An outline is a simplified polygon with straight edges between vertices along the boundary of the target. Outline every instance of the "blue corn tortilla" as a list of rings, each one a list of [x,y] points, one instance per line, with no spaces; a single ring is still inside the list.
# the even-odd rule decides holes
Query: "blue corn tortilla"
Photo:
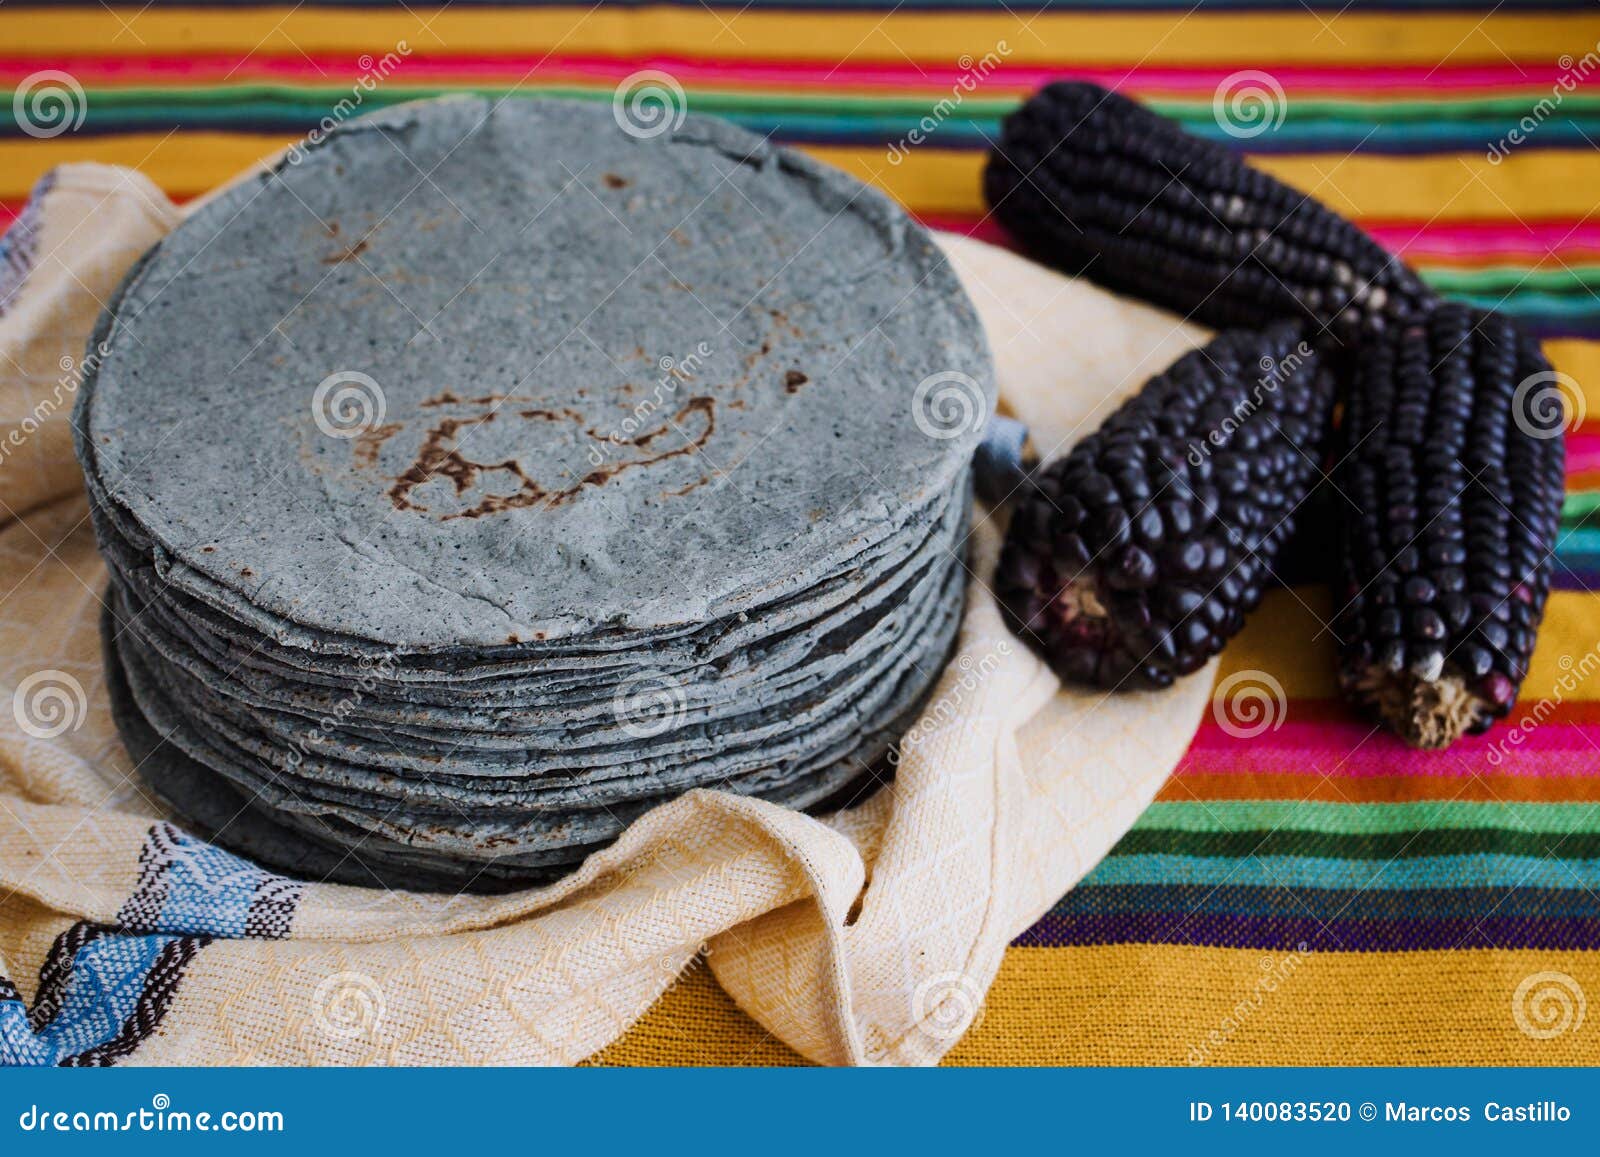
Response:
[[[973,449],[994,399],[988,350],[974,311],[925,231],[860,183],[720,122],[690,117],[674,132],[637,140],[588,103],[449,99],[400,107],[344,126],[310,152],[215,199],[144,258],[99,321],[100,357],[80,391],[74,430],[111,586],[103,632],[115,721],[151,788],[207,836],[290,874],[385,886],[490,890],[554,879],[615,838],[632,819],[689,788],[712,787],[800,808],[840,802],[880,782],[892,744],[914,719],[953,646],[964,601]],[[380,412],[348,438],[330,432],[313,402],[326,377],[370,383]],[[618,714],[617,697],[642,680],[667,680],[680,700],[669,727],[639,733]],[[929,382],[965,392],[965,420],[937,432],[916,413]]]
[[[992,408],[992,368],[978,317],[931,238],[882,196],[848,177],[721,122],[689,116],[678,130],[642,141],[621,131],[604,105],[463,98],[407,105],[349,123],[304,157],[220,195],[167,237],[131,276],[103,327],[107,348],[79,405],[85,445],[104,498],[147,533],[166,581],[269,629],[279,621],[332,648],[348,637],[407,652],[580,638],[598,631],[659,632],[759,606],[808,587],[846,560],[897,533],[967,471],[983,415],[949,438],[928,437],[914,424],[913,390],[931,376],[960,373]],[[328,374],[361,372],[382,389],[383,421],[358,438],[330,438],[313,422],[313,393]],[[683,362],[704,343],[692,374],[656,400],[663,358]],[[641,446],[613,438],[644,401],[656,401]]]

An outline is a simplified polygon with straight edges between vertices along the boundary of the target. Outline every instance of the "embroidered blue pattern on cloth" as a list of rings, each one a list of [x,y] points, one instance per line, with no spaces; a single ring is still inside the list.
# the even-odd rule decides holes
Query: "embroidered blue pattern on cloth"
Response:
[[[53,170],[48,172],[35,184],[28,201],[9,229],[0,234],[0,317],[7,312],[37,259],[38,234],[42,226],[44,200],[56,182]]]
[[[11,980],[0,975],[0,1065],[102,1066],[112,1064],[138,1047],[159,1025],[191,960],[213,938],[286,938],[303,888],[299,883],[266,872],[233,855],[198,840],[165,823],[154,824],[140,853],[140,882],[118,912],[115,924],[75,923],[57,938],[40,972],[40,981],[31,1010]]]

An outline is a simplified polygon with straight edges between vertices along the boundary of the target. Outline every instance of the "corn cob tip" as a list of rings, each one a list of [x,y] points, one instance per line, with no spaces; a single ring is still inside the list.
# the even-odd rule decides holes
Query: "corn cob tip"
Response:
[[[1406,672],[1397,675],[1381,667],[1373,666],[1364,669],[1353,679],[1348,692],[1368,705],[1386,727],[1412,747],[1423,749],[1440,749],[1449,746],[1463,735],[1484,728],[1491,716],[1490,703],[1467,688],[1466,682],[1457,675],[1445,675],[1430,681]]]

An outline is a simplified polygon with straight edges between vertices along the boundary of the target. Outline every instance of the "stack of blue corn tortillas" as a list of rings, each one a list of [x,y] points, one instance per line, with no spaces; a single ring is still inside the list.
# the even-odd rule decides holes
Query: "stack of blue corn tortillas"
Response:
[[[930,238],[875,192],[726,124],[693,117],[641,129],[607,106],[460,99],[409,105],[354,122],[204,206],[145,259],[104,316],[77,414],[80,452],[111,580],[105,631],[114,705],[125,740],[153,790],[216,840],[298,875],[416,887],[495,887],[562,875],[647,809],[692,787],[712,787],[806,808],[863,789],[926,695],[951,645],[961,610],[972,451],[993,396],[988,354],[976,316]]]

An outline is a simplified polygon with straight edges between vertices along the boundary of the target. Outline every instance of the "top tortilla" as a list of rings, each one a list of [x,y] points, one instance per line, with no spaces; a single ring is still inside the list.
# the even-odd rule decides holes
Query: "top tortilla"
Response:
[[[406,105],[347,124],[305,153],[215,199],[162,242],[132,275],[101,327],[108,349],[80,397],[81,453],[104,494],[148,532],[163,570],[295,624],[404,649],[465,649],[576,638],[602,629],[659,630],[759,606],[800,589],[921,517],[962,478],[995,394],[988,349],[974,310],[930,237],[883,197],[852,179],[722,122],[692,116],[657,136],[630,136],[604,104],[458,98]],[[347,387],[368,409],[332,413],[332,399]]]

